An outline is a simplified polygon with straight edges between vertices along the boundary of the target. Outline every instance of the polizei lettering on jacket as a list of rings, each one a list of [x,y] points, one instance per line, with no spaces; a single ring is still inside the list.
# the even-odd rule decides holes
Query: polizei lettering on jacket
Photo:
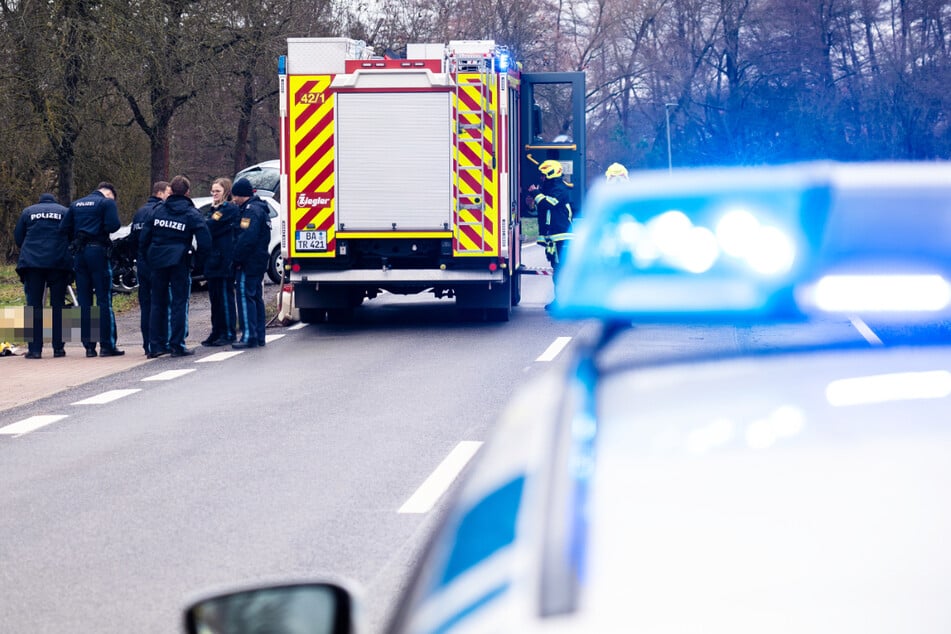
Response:
[[[62,214],[58,212],[38,212],[36,213],[31,213],[30,217],[31,221],[43,219],[62,220]]]
[[[155,217],[153,226],[167,228],[184,232],[187,228],[185,223],[168,220],[164,219],[156,218]]]

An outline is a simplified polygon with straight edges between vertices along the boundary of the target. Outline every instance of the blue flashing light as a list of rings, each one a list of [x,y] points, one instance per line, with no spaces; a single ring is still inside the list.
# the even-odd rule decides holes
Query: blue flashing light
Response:
[[[932,274],[908,275],[825,275],[811,287],[811,299],[818,309],[828,312],[874,313],[895,311],[938,312],[947,310],[951,304],[951,284],[940,275]]]
[[[891,314],[906,320],[951,310],[951,163],[808,164],[747,168],[717,168],[643,173],[626,182],[595,186],[584,204],[585,218],[567,252],[565,267],[558,282],[556,315],[571,318],[594,318],[617,321],[755,321],[799,318],[814,313],[874,312]]]
[[[684,319],[693,316],[704,319],[720,317],[732,319],[775,311],[797,275],[802,274],[816,245],[816,229],[822,226],[827,192],[812,170],[785,168],[757,170],[694,170],[683,173],[654,173],[637,175],[628,182],[595,187],[584,205],[585,220],[568,250],[565,269],[559,280],[557,314],[570,317],[591,317],[626,320]]]
[[[286,75],[286,55],[281,55],[278,59],[278,75]]]
[[[511,65],[511,58],[508,52],[504,51],[500,51],[496,58],[496,71],[504,73],[508,71]]]

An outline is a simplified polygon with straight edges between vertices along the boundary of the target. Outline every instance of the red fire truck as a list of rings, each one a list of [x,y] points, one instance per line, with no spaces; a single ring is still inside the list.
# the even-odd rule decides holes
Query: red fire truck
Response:
[[[409,44],[404,59],[378,58],[361,42],[343,38],[291,38],[279,65],[282,146],[280,159],[285,286],[303,322],[347,319],[356,307],[383,292],[399,294],[433,293],[437,297],[454,298],[457,305],[491,320],[506,321],[520,300],[520,273],[532,272],[521,265],[521,220],[526,189],[539,178],[536,164],[547,159],[561,160],[579,208],[585,181],[584,142],[584,73],[527,73],[494,41],[456,41],[443,44]]]

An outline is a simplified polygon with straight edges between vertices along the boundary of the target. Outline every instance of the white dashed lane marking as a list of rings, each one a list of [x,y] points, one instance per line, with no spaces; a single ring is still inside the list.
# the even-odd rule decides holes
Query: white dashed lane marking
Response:
[[[75,405],[95,405],[108,403],[141,391],[141,389],[121,389],[119,390],[112,390],[71,404]]]
[[[483,442],[475,441],[461,441],[452,451],[400,509],[397,513],[410,513],[419,514],[429,512],[441,496],[446,492],[455,479],[481,446]]]
[[[247,350],[232,350],[215,353],[210,355],[196,360],[195,363],[218,362],[228,359],[243,353]],[[272,335],[266,335],[265,342],[270,343],[276,341],[286,336],[285,334],[274,334]]]
[[[564,349],[571,340],[571,337],[558,337],[546,350],[545,352],[536,359],[536,362],[549,362],[556,358],[559,353]]]
[[[31,432],[64,419],[69,415],[36,415],[25,419],[0,427],[0,435],[11,436],[17,436]],[[95,405],[109,403],[142,390],[137,388],[113,390],[72,403],[72,405]],[[170,381],[193,372],[195,368],[169,370],[141,379],[142,382],[161,381]],[[240,354],[244,351],[223,351],[198,359],[195,363],[222,361]],[[278,340],[286,336],[285,334],[266,335],[266,343]],[[287,329],[294,330],[307,326],[309,324],[301,323]]]
[[[189,369],[182,369],[168,370],[155,375],[143,378],[141,381],[166,381],[175,379],[195,371],[195,368]]]
[[[291,331],[294,330],[298,330],[307,327],[309,324],[305,322],[299,322],[287,328],[287,330]]]
[[[36,415],[5,426],[0,429],[0,435],[18,435],[31,432],[50,424],[61,420],[67,418],[67,415]]]

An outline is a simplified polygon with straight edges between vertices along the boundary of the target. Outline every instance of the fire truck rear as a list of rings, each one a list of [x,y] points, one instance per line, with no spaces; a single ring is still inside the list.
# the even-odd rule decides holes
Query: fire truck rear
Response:
[[[456,41],[448,45],[410,44],[405,59],[378,59],[360,42],[342,38],[291,38],[280,68],[282,143],[281,154],[281,196],[285,208],[284,231],[285,281],[292,286],[294,304],[305,322],[346,319],[359,304],[384,292],[399,294],[433,293],[437,297],[455,298],[456,304],[493,320],[507,320],[520,299],[521,243],[519,213],[521,178],[520,74],[505,49],[490,41]]]

